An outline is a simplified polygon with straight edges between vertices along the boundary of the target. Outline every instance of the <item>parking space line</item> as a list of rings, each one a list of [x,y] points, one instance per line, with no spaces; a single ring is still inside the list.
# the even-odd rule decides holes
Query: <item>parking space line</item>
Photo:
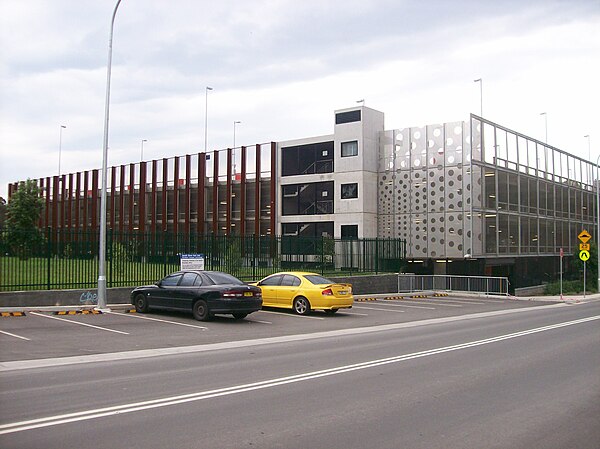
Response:
[[[350,315],[365,316],[369,316],[368,314],[353,312],[339,312],[336,314],[341,315]],[[354,307],[356,307],[355,305]]]
[[[256,320],[250,320],[246,319],[245,321],[250,323],[254,323],[267,324],[272,325],[273,323],[268,321]]]
[[[381,308],[370,307],[354,306],[354,307],[362,309],[366,309],[383,311],[397,313],[403,313],[406,311],[402,310],[397,310]]]
[[[130,317],[132,318],[136,318],[148,320],[161,322],[165,323],[178,325],[186,327],[190,327],[204,330],[208,329],[207,327],[177,322],[149,317],[136,314],[127,313],[111,312],[104,312],[110,314]]]
[[[398,304],[390,303],[388,300],[385,304],[386,306],[399,307],[415,308],[424,309],[435,310],[435,307],[420,306],[412,305],[408,305],[403,302],[400,304]]]
[[[323,320],[326,318],[320,317],[309,316],[303,315],[299,315],[281,312],[280,312],[262,310],[258,312],[273,314],[274,314],[282,316],[285,316],[297,318],[303,318],[310,319]]]
[[[61,321],[73,324],[81,325],[82,326],[89,327],[110,332],[126,335],[129,335],[129,333],[121,331],[110,329],[79,322],[48,315],[43,314],[35,312],[30,312],[31,315],[39,316],[42,317]]]
[[[4,331],[0,330],[0,333],[17,338],[28,341],[32,341],[30,339],[25,337],[14,334]]]
[[[412,300],[408,300],[412,303],[423,304],[427,304],[431,305],[433,303],[440,306],[445,307],[463,307],[463,305],[457,304],[451,304],[439,303],[437,299],[435,300],[420,300],[416,301]]]

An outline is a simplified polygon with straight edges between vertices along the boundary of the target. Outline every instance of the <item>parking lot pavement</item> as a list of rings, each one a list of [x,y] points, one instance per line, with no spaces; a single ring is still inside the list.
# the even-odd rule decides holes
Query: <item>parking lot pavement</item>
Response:
[[[137,350],[199,345],[232,341],[311,333],[333,330],[372,326],[519,308],[532,308],[548,304],[548,302],[518,301],[502,298],[488,298],[447,296],[400,299],[376,299],[362,302],[356,301],[352,309],[341,310],[331,316],[317,310],[306,316],[298,316],[287,310],[275,309],[266,309],[251,314],[243,320],[235,320],[229,315],[217,316],[213,321],[200,322],[193,319],[191,314],[159,311],[145,314],[130,313],[131,307],[121,307],[106,313],[74,312],[27,311],[21,316],[4,316],[0,318],[0,362],[86,355]]]

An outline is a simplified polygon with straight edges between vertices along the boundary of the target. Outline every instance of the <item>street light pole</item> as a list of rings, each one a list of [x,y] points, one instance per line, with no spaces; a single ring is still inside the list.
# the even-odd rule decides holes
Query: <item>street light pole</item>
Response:
[[[548,139],[547,138],[547,133],[548,129],[547,124],[547,113],[545,112],[540,113],[541,116],[544,116],[545,122],[545,143],[547,144]]]
[[[141,142],[141,156],[140,160],[142,163],[143,159],[144,143],[145,142],[147,142],[147,139],[142,139]]]
[[[233,124],[233,149],[237,148],[236,147],[236,124],[241,124],[241,121],[234,121]]]
[[[117,0],[112,16],[109,39],[106,92],[103,149],[102,180],[101,199],[99,249],[99,264],[98,287],[98,309],[103,310],[107,310],[106,281],[106,228],[107,196],[107,175],[108,141],[109,117],[111,69],[112,61],[112,47],[114,23],[118,7],[122,0]]]
[[[208,91],[212,91],[214,89],[211,87],[206,86],[205,91],[205,153],[207,153],[207,121],[208,101]]]
[[[65,125],[60,125],[59,136],[59,145],[58,164],[58,176],[62,175],[61,174],[61,160],[62,142],[62,130],[67,128],[66,127]]]
[[[481,78],[474,80],[475,83],[479,82],[480,84],[480,116],[483,117],[483,110],[482,85],[482,78]]]

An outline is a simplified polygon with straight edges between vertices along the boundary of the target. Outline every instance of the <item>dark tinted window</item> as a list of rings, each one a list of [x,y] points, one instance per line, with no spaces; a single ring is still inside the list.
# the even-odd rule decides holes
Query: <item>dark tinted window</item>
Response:
[[[299,286],[300,284],[300,279],[295,276],[291,275],[284,275],[281,285],[284,286]]]
[[[226,273],[216,272],[205,272],[204,275],[210,279],[213,283],[219,285],[223,284],[246,285],[242,281],[231,275]]]
[[[358,225],[342,225],[341,228],[341,238],[344,239],[358,239]]]
[[[281,152],[282,162],[281,166],[282,176],[288,176],[306,174],[329,173],[333,172],[334,146],[333,141],[315,143],[282,148]]]
[[[305,278],[310,282],[315,285],[330,284],[335,283],[328,279],[318,275],[306,275]]]
[[[161,286],[176,286],[179,282],[182,276],[182,274],[178,273],[180,274],[176,274],[170,275],[164,278],[161,282]]]
[[[356,111],[352,111],[344,112],[336,114],[335,123],[337,124],[341,124],[353,122],[361,121],[361,111],[359,110],[354,110]]]
[[[182,286],[190,286],[199,285],[197,282],[199,276],[195,273],[184,273],[181,281],[179,285]]]
[[[353,183],[349,184],[341,184],[341,199],[351,199],[358,198],[358,183]]]
[[[311,215],[328,214],[333,213],[334,203],[333,195],[334,189],[334,181],[327,181],[325,182],[300,184],[288,185],[282,186],[282,215]]]
[[[283,277],[282,275],[276,275],[267,278],[262,281],[261,281],[260,285],[271,286],[279,286]]]

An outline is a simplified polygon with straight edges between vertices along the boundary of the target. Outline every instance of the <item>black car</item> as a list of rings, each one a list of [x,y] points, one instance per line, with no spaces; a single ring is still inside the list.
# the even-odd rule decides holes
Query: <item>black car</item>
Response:
[[[131,301],[137,312],[144,313],[151,308],[156,308],[188,311],[192,312],[195,319],[202,321],[210,320],[216,314],[232,314],[235,319],[243,319],[250,313],[260,310],[262,305],[262,296],[260,288],[248,285],[230,274],[214,271],[197,271],[187,270],[174,273],[167,276],[153,285],[138,287],[131,292]]]

